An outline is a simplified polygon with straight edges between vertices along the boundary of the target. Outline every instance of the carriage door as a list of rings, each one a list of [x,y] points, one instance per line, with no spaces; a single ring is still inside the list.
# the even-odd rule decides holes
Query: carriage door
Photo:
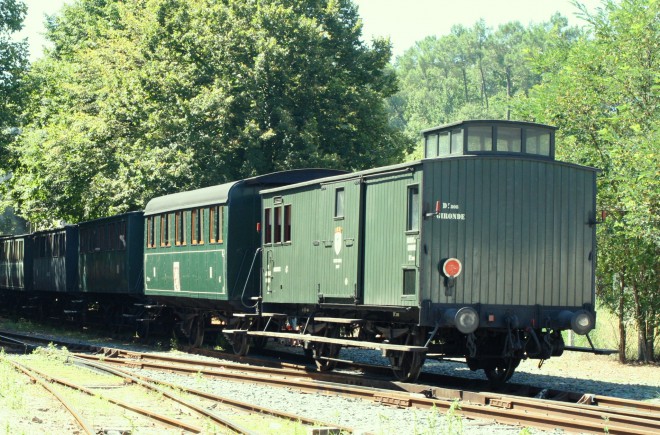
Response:
[[[421,172],[398,174],[378,179],[366,180],[365,199],[364,257],[364,305],[393,305],[416,306],[418,302],[420,238],[420,188]]]
[[[361,184],[359,180],[355,179],[326,185],[321,192],[323,198],[320,223],[322,233],[318,248],[320,263],[320,281],[317,290],[323,302],[354,303],[360,299],[358,284],[359,241],[360,219]]]

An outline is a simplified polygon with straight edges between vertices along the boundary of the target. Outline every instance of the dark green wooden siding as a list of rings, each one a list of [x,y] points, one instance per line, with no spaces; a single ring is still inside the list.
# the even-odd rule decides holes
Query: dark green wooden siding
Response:
[[[591,169],[548,161],[499,158],[456,158],[424,161],[424,203],[426,210],[432,210],[438,200],[442,204],[441,214],[423,220],[423,243],[429,254],[424,256],[422,279],[424,298],[437,303],[564,306],[575,307],[594,303],[593,278],[595,258],[595,228],[588,223],[595,218],[595,172]],[[440,272],[442,260],[456,256],[463,264],[463,271],[453,290],[448,291]]]
[[[318,302],[378,305],[418,305],[419,296],[416,288],[411,295],[404,295],[404,270],[410,270],[417,274],[419,245],[416,241],[420,232],[406,232],[406,213],[408,189],[411,184],[421,186],[421,173],[415,171],[421,164],[410,164],[358,174],[336,177],[321,184],[315,183],[269,191],[263,194],[263,207],[270,210],[272,217],[276,207],[292,206],[292,241],[264,243],[264,303],[296,303],[313,304]],[[342,216],[336,216],[335,208],[338,188],[344,191],[344,211]],[[267,222],[264,214],[261,222]]]
[[[78,285],[80,291],[87,292],[132,294],[142,294],[143,290],[142,264],[143,246],[143,227],[142,212],[129,212],[121,215],[85,222],[79,224],[79,249],[78,272],[79,276]]]
[[[62,292],[77,292],[78,266],[78,229],[75,225],[37,233],[33,235],[32,242],[34,247],[33,272],[33,289],[39,291]]]
[[[365,180],[365,213],[364,303],[368,305],[394,305],[417,306],[419,298],[416,290],[414,294],[404,294],[404,271],[413,274],[414,281],[418,282],[419,250],[419,231],[407,231],[408,189],[417,185],[421,196],[421,186],[422,174],[418,171],[408,171]],[[419,215],[412,218],[419,219]]]
[[[32,246],[30,237],[25,235],[13,236],[0,237],[0,288],[7,290],[22,291],[27,291],[31,290],[32,282]]]
[[[155,238],[153,246],[145,246],[145,293],[150,296],[156,295],[226,300],[227,296],[226,281],[226,219],[223,218],[222,243],[210,243],[209,230],[210,207],[202,207],[195,210],[202,213],[202,233],[203,243],[192,243],[191,236],[192,210],[180,210],[184,223],[184,242],[178,245],[175,239],[175,213],[169,213],[169,236],[166,241],[161,239],[161,223],[162,213],[145,218],[145,222],[153,221]],[[149,223],[145,223],[145,234],[144,241],[148,240]],[[223,211],[223,217],[226,217],[226,207],[220,205],[219,209]]]

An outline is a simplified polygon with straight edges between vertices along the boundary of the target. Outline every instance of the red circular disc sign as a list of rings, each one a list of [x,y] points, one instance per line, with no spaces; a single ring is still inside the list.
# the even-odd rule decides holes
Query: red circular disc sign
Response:
[[[461,274],[462,268],[462,264],[458,259],[454,258],[450,258],[445,261],[443,265],[443,271],[446,276],[450,278],[454,278]]]

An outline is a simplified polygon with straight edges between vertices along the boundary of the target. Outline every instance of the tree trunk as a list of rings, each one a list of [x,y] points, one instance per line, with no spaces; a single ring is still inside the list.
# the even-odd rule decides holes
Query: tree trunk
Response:
[[[481,83],[482,95],[483,103],[485,103],[485,107],[487,111],[489,107],[488,95],[487,97],[486,81],[482,63],[480,59],[479,64],[479,69],[481,77]]]
[[[633,278],[632,289],[634,304],[635,322],[637,330],[638,352],[637,360],[643,362],[648,362],[648,356],[646,353],[646,325],[644,313],[641,304],[638,283]]]
[[[507,103],[507,120],[510,120],[511,112],[511,104],[510,106],[511,101],[512,83],[511,72],[511,68],[507,66],[505,70],[506,72],[506,81]]]
[[[462,69],[463,81],[464,87],[465,103],[466,105],[469,101],[468,94],[468,83],[467,79],[466,68]]]
[[[655,361],[655,354],[654,343],[656,336],[655,332],[658,326],[654,320],[656,318],[656,314],[655,310],[651,310],[647,315],[646,330],[646,353],[648,356],[650,361]]]
[[[619,362],[624,363],[626,362],[626,331],[624,319],[624,304],[625,306],[624,299],[625,281],[622,275],[620,278],[620,286],[619,303],[618,310],[619,332]]]

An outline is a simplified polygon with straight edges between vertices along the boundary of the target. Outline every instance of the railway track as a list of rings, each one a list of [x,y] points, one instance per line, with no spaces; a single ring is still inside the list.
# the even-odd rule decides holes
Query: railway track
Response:
[[[320,373],[307,366],[292,364],[283,364],[279,367],[255,366],[229,362],[192,360],[182,357],[174,357],[114,350],[105,356],[79,355],[83,359],[103,359],[106,363],[118,364],[133,368],[184,373],[193,373],[240,382],[259,383],[277,387],[297,389],[302,391],[349,396],[400,407],[434,408],[448,411],[455,400],[460,402],[460,413],[469,418],[492,420],[504,424],[516,424],[546,429],[560,428],[564,430],[591,433],[635,433],[644,434],[660,432],[660,405],[593,395],[583,395],[577,403],[561,402],[544,399],[531,398],[488,392],[479,392],[453,389],[417,384],[410,384],[366,378],[362,376]]]
[[[603,396],[512,385],[504,392],[489,391],[470,380],[470,389],[448,387],[443,382],[444,378],[436,379],[429,375],[423,375],[424,384],[407,384],[368,376],[319,372],[309,365],[264,360],[251,357],[237,357],[213,351],[196,349],[196,353],[223,358],[234,358],[238,362],[192,360],[188,358],[167,356],[114,349],[97,348],[92,346],[100,355],[79,354],[82,359],[133,368],[194,374],[251,383],[257,382],[280,387],[327,394],[347,395],[388,405],[400,407],[434,408],[447,411],[456,401],[461,404],[459,413],[469,418],[492,420],[498,423],[520,425],[548,429],[561,428],[568,431],[622,433],[660,433],[660,405]],[[540,393],[547,398],[540,399],[527,396]],[[369,367],[361,367],[362,371],[369,371]],[[74,343],[80,348],[85,347],[78,343]]]
[[[95,357],[95,361],[70,353],[64,368],[59,364],[40,369],[12,361],[8,361],[14,368],[29,377],[44,388],[68,410],[84,433],[105,433],[111,430],[120,433],[131,433],[137,430],[141,433],[158,433],[169,428],[189,433],[230,433],[253,434],[262,433],[258,428],[281,425],[280,420],[286,420],[294,433],[300,425],[352,434],[353,428],[333,425],[291,413],[282,412],[266,408],[170,383],[157,382],[144,376],[137,376],[110,366],[102,357]],[[71,403],[81,400],[72,391],[97,398],[140,417],[127,428],[116,422],[120,418],[116,412],[97,406],[77,407]],[[154,398],[154,404],[145,399],[137,403],[121,399],[139,397]],[[102,372],[115,380],[97,380],[94,372]],[[168,413],[161,412],[167,406],[163,404],[163,399],[173,407],[173,411]],[[82,367],[91,370],[92,375],[76,373]],[[65,395],[51,384],[56,384],[69,391]],[[138,395],[135,390],[148,390],[151,394]],[[87,379],[84,385],[74,380],[81,377]],[[194,401],[182,398],[182,396],[195,397]],[[12,342],[21,342],[13,337]],[[79,343],[77,347],[85,347]],[[34,337],[27,337],[32,341]]]
[[[33,360],[21,363],[10,361],[13,366],[48,390],[71,414],[83,431],[90,434],[114,432],[123,433],[156,433],[169,430],[182,431],[186,433],[201,433],[210,427],[206,415],[184,401],[176,400],[162,390],[160,394],[147,394],[131,382],[126,382],[126,378],[103,375],[68,364],[55,364],[50,361],[46,363]]]

